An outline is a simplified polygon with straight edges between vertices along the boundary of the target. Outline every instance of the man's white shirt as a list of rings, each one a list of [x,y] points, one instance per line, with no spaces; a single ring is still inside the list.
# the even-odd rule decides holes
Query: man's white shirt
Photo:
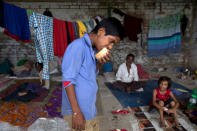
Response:
[[[126,63],[124,63],[120,65],[116,74],[116,80],[120,80],[120,81],[128,83],[134,81],[138,81],[139,79],[138,74],[137,67],[133,62],[131,65],[130,72],[129,74],[127,68]]]

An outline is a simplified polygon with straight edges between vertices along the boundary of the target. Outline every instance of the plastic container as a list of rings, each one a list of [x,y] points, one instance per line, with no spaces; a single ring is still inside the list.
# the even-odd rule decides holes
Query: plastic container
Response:
[[[112,62],[108,62],[104,64],[103,67],[103,71],[106,72],[112,72],[113,70],[113,66]]]
[[[193,89],[192,93],[192,97],[197,99],[197,89]]]

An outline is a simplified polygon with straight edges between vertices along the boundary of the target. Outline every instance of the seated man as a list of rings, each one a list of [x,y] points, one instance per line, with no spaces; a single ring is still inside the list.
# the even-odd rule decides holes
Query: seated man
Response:
[[[118,69],[116,76],[116,80],[117,80],[114,84],[113,82],[113,86],[116,90],[117,89],[128,92],[129,94],[132,91],[143,91],[143,82],[138,82],[139,80],[138,74],[137,67],[133,62],[135,57],[133,54],[128,54],[126,58],[126,63],[121,64]]]

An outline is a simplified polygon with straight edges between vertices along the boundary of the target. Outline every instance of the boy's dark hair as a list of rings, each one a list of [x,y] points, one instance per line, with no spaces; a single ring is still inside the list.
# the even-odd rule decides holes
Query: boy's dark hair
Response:
[[[109,35],[121,37],[119,38],[122,40],[124,36],[124,30],[122,25],[120,21],[117,19],[113,17],[108,17],[110,18],[106,18],[104,19],[96,25],[96,26],[92,31],[93,33],[97,33],[100,28],[105,28],[106,34],[104,35]]]
[[[130,57],[134,58],[133,59],[134,61],[135,55],[131,54],[128,54],[126,58],[126,60]]]
[[[43,67],[43,63],[36,62],[35,65],[36,68],[39,64],[40,65],[42,69]]]
[[[171,86],[171,79],[169,77],[165,76],[161,76],[158,81],[158,85],[162,84],[161,83],[161,82],[166,81],[168,82],[168,90]]]

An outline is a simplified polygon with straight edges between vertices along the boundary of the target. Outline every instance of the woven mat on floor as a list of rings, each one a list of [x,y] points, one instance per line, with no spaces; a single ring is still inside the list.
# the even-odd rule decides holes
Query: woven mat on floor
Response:
[[[137,124],[134,123],[132,126],[134,130],[147,131],[178,131],[175,127],[174,125],[173,118],[169,116],[166,115],[165,118],[165,123],[167,127],[168,128],[163,129],[161,128],[159,123],[160,119],[160,116],[158,112],[156,111],[149,113],[148,110],[148,106],[142,106],[138,107],[131,107],[132,115],[134,115],[137,120]],[[178,110],[177,112],[178,116],[178,120],[183,130],[184,131],[196,131],[197,127],[196,125],[192,124],[182,112]]]

